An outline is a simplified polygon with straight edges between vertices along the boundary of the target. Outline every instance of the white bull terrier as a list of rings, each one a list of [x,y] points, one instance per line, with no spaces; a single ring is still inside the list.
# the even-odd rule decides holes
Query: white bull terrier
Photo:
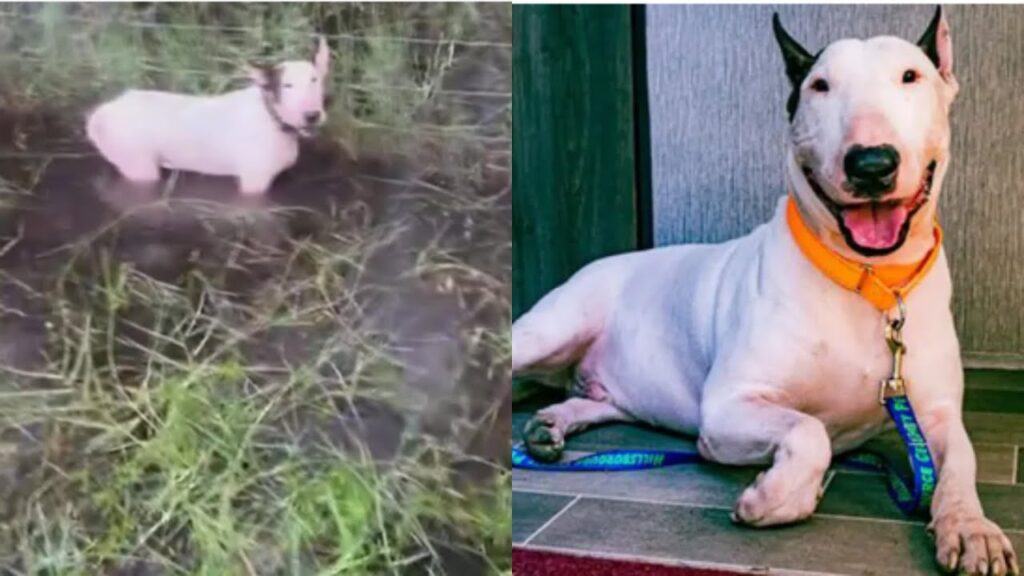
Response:
[[[893,356],[883,335],[899,294],[906,306],[904,373],[908,394],[940,473],[930,512],[941,567],[976,574],[1019,573],[1012,545],[999,527],[985,517],[976,490],[976,459],[961,419],[963,375],[950,304],[951,281],[936,219],[937,201],[949,158],[949,110],[959,87],[953,75],[950,31],[940,9],[917,45],[890,36],[835,41],[814,57],[787,35],[775,16],[774,29],[792,85],[786,167],[787,197],[781,198],[773,218],[745,237],[717,245],[681,245],[609,257],[590,264],[545,297],[512,325],[513,373],[557,385],[571,374],[572,398],[539,411],[523,430],[530,453],[543,460],[558,459],[567,435],[593,424],[614,421],[640,421],[698,436],[699,451],[707,460],[736,465],[772,464],[739,497],[732,517],[754,527],[793,522],[811,516],[822,493],[823,478],[833,454],[853,449],[892,424],[879,399],[879,383],[893,371]]]
[[[298,155],[298,137],[310,137],[326,118],[324,107],[324,85],[328,72],[329,48],[321,36],[312,61],[287,61],[275,66],[253,66],[250,70],[251,86],[221,95],[201,96],[156,91],[130,90],[97,108],[87,120],[87,136],[108,161],[115,165],[123,176],[132,182],[149,183],[159,180],[161,168],[187,170],[212,175],[237,177],[242,194],[263,194],[278,174],[294,164]]]

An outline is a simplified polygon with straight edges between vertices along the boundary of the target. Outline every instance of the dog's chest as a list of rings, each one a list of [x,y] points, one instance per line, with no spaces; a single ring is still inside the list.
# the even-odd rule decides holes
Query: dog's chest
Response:
[[[867,362],[850,361],[836,363],[821,370],[820,375],[813,383],[802,383],[792,398],[797,399],[797,408],[816,417],[824,423],[836,445],[855,445],[871,437],[888,424],[888,417],[883,405],[879,401],[880,383],[888,374],[889,369],[878,362]],[[808,385],[815,390],[807,390]]]
[[[273,168],[276,173],[293,165],[297,159],[299,146],[296,138],[283,133],[279,130],[275,130],[272,135],[264,140],[262,148],[253,145],[256,149],[248,151],[248,156],[243,158],[241,164],[246,166],[250,158],[254,161],[262,161],[269,167]]]
[[[787,377],[780,378],[785,394],[795,408],[818,418],[826,425],[835,444],[839,447],[858,444],[874,435],[889,423],[889,419],[883,405],[879,401],[881,382],[892,375],[892,356],[885,342],[882,321],[852,321],[847,319],[842,326],[817,326],[816,337],[804,344],[803,349],[794,353],[795,361],[789,365]]]

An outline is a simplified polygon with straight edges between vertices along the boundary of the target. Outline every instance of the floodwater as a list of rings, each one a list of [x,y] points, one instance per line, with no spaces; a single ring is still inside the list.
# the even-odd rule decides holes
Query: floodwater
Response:
[[[452,434],[451,414],[483,423],[480,429],[457,432],[466,453],[507,464],[509,378],[486,360],[465,363],[465,333],[476,329],[503,330],[508,322],[511,244],[510,145],[497,136],[458,149],[474,170],[471,179],[448,173],[436,149],[417,157],[380,155],[353,159],[343,147],[322,137],[303,142],[297,165],[280,175],[265,198],[244,198],[236,192],[235,180],[168,172],[157,187],[140,187],[126,182],[83,140],[80,125],[60,112],[34,110],[24,113],[0,113],[0,176],[19,191],[3,196],[0,210],[0,363],[20,388],[50,385],[26,375],[43,369],[48,341],[47,321],[52,313],[47,295],[84,243],[101,247],[113,257],[163,282],[176,283],[197,266],[209,267],[225,256],[224,235],[249,239],[254,245],[279,246],[290,240],[312,238],[338,224],[338,217],[366,229],[387,228],[395,231],[366,262],[363,283],[383,288],[367,292],[360,303],[368,331],[385,333],[404,367],[404,384],[424,398],[421,411],[413,417],[382,402],[364,401],[338,406],[337,417],[328,429],[308,432],[332,436],[341,445],[359,442],[377,459],[386,461],[397,450],[400,437],[413,425],[417,433]],[[37,481],[46,438],[9,430],[0,439],[0,512],[7,512]],[[269,331],[248,344],[247,354],[262,364],[288,366],[312,353],[315,331]],[[460,290],[459,277],[473,283],[474,274],[452,278],[411,273],[424,246],[439,245],[488,279],[497,298],[481,298],[482,291]],[[496,83],[508,89],[508,63],[491,60],[485,68],[453,69],[448,88],[493,89]],[[238,272],[229,288],[243,295],[273,276],[277,261]],[[491,97],[476,102],[471,122],[501,124],[510,101]],[[464,554],[444,553],[451,573],[474,573],[479,562]],[[478,481],[487,471],[467,460],[458,481]]]

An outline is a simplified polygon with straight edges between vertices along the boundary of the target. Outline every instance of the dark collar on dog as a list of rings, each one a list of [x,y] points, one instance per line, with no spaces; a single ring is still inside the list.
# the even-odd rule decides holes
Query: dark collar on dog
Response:
[[[268,90],[261,88],[260,90],[264,106],[269,115],[275,122],[280,130],[286,134],[295,136],[299,136],[299,131],[293,126],[285,122],[276,111],[273,104],[273,95]]]

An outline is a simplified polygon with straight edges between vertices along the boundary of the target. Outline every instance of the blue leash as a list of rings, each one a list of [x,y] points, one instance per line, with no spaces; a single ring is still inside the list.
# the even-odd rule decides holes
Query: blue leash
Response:
[[[911,406],[905,395],[885,397],[885,406],[907,448],[913,477],[907,477],[901,469],[882,454],[862,449],[846,455],[836,460],[836,464],[853,469],[882,472],[886,474],[888,492],[901,511],[908,516],[927,515],[936,484],[937,476],[933,460]],[[512,467],[517,468],[542,471],[577,472],[601,472],[643,470],[677,465],[705,462],[697,451],[644,450],[616,450],[597,452],[568,461],[551,463],[538,462],[519,446],[513,446],[512,451]]]

